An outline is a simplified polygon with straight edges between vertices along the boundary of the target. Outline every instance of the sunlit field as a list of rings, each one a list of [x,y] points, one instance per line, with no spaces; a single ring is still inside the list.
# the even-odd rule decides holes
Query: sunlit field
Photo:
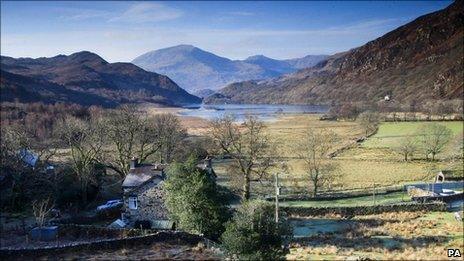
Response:
[[[266,123],[268,127],[268,132],[273,141],[277,143],[279,157],[288,165],[288,171],[284,172],[277,167],[273,172],[279,172],[284,191],[288,193],[305,191],[310,189],[310,183],[305,173],[303,161],[297,158],[299,154],[299,147],[305,132],[311,128],[331,130],[338,134],[340,141],[336,149],[348,146],[349,148],[338,153],[333,159],[337,166],[337,178],[331,183],[332,189],[372,188],[372,185],[383,186],[401,185],[421,181],[427,182],[432,180],[438,170],[451,170],[462,175],[462,157],[458,155],[462,148],[462,122],[439,122],[450,128],[453,132],[453,136],[446,146],[442,155],[447,158],[439,157],[440,161],[428,162],[422,159],[419,151],[413,161],[405,162],[400,154],[394,149],[404,135],[413,135],[426,123],[418,122],[382,123],[377,134],[360,143],[356,143],[357,139],[363,136],[363,131],[357,122],[343,121],[319,121],[319,115],[293,115],[291,116],[284,116],[275,121]],[[215,168],[224,184],[231,185],[225,181],[229,180],[227,169],[228,162],[223,160],[215,160]],[[254,183],[255,190],[261,191],[264,183]],[[272,186],[265,184],[268,188],[264,191],[272,191]]]
[[[381,124],[377,133],[368,140],[362,144],[363,147],[370,148],[394,148],[401,143],[401,139],[407,136],[418,136],[420,129],[427,125],[432,124],[432,122],[387,122]],[[452,132],[454,138],[459,134],[462,138],[463,132],[463,122],[457,121],[450,121],[446,122],[436,122],[449,128]]]
[[[447,248],[463,248],[464,244],[462,234],[464,222],[455,220],[453,213],[445,212],[433,212],[429,213],[421,212],[394,212],[375,215],[359,216],[352,218],[347,226],[334,233],[319,233],[318,235],[300,239],[293,243],[287,258],[291,260],[345,260],[349,258],[357,259],[406,260],[448,260],[447,253]],[[463,260],[459,258],[451,258],[455,260]],[[326,220],[331,220],[329,216]]]

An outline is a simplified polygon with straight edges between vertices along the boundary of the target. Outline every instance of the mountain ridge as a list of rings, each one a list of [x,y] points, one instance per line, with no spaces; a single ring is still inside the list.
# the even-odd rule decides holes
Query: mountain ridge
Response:
[[[310,68],[300,70],[294,73],[263,81],[248,81],[233,83],[222,89],[216,94],[206,99],[206,103],[297,103],[302,104],[344,102],[379,102],[387,95],[391,96],[394,101],[405,102],[423,102],[427,100],[452,99],[461,98],[463,93],[463,35],[464,5],[462,1],[456,1],[446,8],[420,17],[362,46],[340,53],[331,56]]]
[[[144,70],[130,63],[109,63],[98,55],[87,51],[82,51],[68,55],[59,55],[48,58],[16,58],[1,56],[2,101],[11,101],[13,92],[21,90],[23,94],[34,94],[40,91],[48,93],[47,98],[43,97],[46,102],[69,101],[78,103],[87,104],[84,97],[77,99],[75,98],[87,95],[92,98],[93,104],[98,105],[100,101],[104,106],[113,106],[120,103],[131,102],[151,102],[172,105],[201,102],[201,99],[188,93],[166,76]],[[27,100],[29,97],[17,96],[18,100]],[[73,95],[77,97],[68,96]]]
[[[230,83],[243,80],[258,79],[265,79],[301,69],[291,64],[296,64],[295,59],[283,60],[277,60],[263,56],[255,57],[260,59],[253,59],[253,56],[243,60],[232,60],[201,49],[192,45],[186,45],[184,44],[160,49],[148,52],[137,57],[131,62],[147,70],[161,73],[170,77],[185,89],[194,93],[206,89],[216,90]],[[312,59],[318,61],[326,57],[323,55],[319,55]],[[310,59],[306,55],[306,61],[298,64],[308,64]]]

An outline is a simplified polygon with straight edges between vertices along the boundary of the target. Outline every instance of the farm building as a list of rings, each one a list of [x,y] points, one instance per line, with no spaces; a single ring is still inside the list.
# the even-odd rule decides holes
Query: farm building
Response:
[[[141,224],[150,226],[161,225],[162,227],[171,228],[173,224],[169,222],[166,208],[164,204],[162,185],[165,178],[165,172],[166,165],[158,164],[139,164],[138,159],[133,158],[130,163],[130,169],[128,174],[122,184],[123,192],[123,202],[124,204],[122,216],[123,221],[130,226]]]
[[[123,192],[123,206],[122,221],[129,226],[133,227],[137,227],[141,226],[162,229],[172,229],[175,225],[169,220],[167,210],[164,203],[163,181],[166,179],[165,171],[169,165],[165,164],[140,164],[136,158],[133,158],[130,163],[130,169],[128,174],[122,184]],[[197,167],[208,171],[211,176],[216,177],[211,164],[211,158],[208,157],[203,164],[198,164]]]

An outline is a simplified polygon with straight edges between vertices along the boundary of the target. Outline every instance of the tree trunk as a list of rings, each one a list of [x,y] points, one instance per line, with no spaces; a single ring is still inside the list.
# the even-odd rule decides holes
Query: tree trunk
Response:
[[[250,197],[250,179],[249,174],[245,174],[243,188],[243,193],[242,197],[244,200],[248,200]]]
[[[313,180],[313,197],[316,197],[318,189],[318,184],[317,180]]]
[[[407,153],[405,153],[404,156],[404,160],[407,161],[408,161]]]
[[[87,182],[83,181],[81,183],[82,203],[84,207],[87,205]]]
[[[432,153],[432,161],[435,161],[435,153]]]

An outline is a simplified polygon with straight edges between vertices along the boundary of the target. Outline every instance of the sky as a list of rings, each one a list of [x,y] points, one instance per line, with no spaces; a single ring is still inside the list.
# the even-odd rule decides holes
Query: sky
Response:
[[[48,57],[85,50],[95,52],[110,62],[129,62],[136,57],[146,52],[181,44],[190,44],[200,48],[231,59],[244,59],[249,56],[261,54],[276,59],[296,58],[311,54],[332,54],[360,46],[420,16],[446,7],[453,1],[314,1],[280,2],[276,1],[248,2],[243,1],[231,2],[192,2],[170,1],[159,2],[107,1],[93,2],[49,1],[25,2],[1,1],[1,54],[14,57]]]

